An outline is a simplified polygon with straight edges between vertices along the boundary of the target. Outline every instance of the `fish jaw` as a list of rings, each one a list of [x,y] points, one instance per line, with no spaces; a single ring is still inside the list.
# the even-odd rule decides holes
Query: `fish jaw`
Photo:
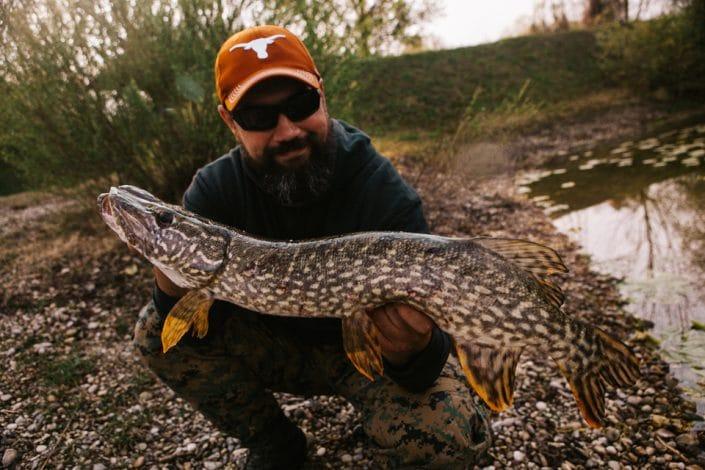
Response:
[[[159,269],[173,282],[180,287],[191,289],[202,287],[211,282],[226,262],[230,236],[227,228],[205,221],[177,206],[167,204],[145,191],[131,186],[120,186],[98,196],[97,202],[101,216],[110,229],[114,231],[119,239],[138,252]]]

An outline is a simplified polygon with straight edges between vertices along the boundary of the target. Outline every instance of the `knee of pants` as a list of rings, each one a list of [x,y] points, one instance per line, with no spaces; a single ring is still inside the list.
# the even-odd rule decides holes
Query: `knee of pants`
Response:
[[[401,466],[423,466],[431,468],[461,468],[474,463],[491,445],[491,430],[484,405],[476,404],[470,391],[442,390],[428,393],[420,403],[397,407],[393,407],[393,414],[388,410],[375,416],[376,423],[370,425],[370,435],[380,446],[381,461],[386,460],[392,467]]]

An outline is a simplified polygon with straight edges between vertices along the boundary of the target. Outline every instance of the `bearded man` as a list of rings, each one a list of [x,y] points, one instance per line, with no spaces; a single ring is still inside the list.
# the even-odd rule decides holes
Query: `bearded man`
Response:
[[[223,301],[216,301],[210,310],[208,335],[202,339],[187,337],[166,353],[161,352],[160,332],[166,315],[184,292],[156,268],[153,300],[139,313],[134,342],[144,362],[169,387],[195,407],[225,434],[237,438],[249,450],[248,469],[300,469],[307,456],[307,439],[302,430],[285,416],[272,392],[285,392],[303,396],[342,395],[363,413],[362,428],[372,440],[372,456],[380,466],[463,468],[473,464],[490,443],[489,425],[453,357],[449,358],[451,339],[424,314],[402,304],[384,305],[368,313],[380,332],[385,375],[372,382],[358,373],[344,354],[340,319],[289,318],[253,312]],[[388,160],[379,155],[363,132],[328,115],[322,79],[305,45],[288,30],[273,25],[246,29],[225,40],[215,60],[216,91],[220,102],[218,112],[240,145],[197,172],[182,199],[186,210],[266,239],[298,240],[364,231],[428,232],[419,197],[398,174]]]

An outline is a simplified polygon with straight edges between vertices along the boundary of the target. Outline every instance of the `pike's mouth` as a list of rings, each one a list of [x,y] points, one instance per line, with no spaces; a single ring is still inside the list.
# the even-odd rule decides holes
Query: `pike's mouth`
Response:
[[[115,192],[115,188],[111,188],[111,192],[102,194],[97,198],[101,216],[108,227],[116,233],[119,238],[131,248],[140,251],[140,241],[132,229],[134,224],[130,224],[125,218],[126,214],[117,209],[114,204],[111,195]]]

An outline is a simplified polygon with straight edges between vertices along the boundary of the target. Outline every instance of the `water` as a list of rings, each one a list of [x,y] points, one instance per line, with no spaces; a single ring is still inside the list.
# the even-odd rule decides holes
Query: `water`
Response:
[[[591,255],[596,269],[620,278],[620,290],[629,301],[627,311],[654,324],[651,335],[659,341],[664,356],[671,364],[671,369],[688,395],[696,402],[699,414],[705,415],[705,123],[665,132],[605,149],[593,150],[570,156],[566,164],[543,169],[526,176],[519,189],[545,209],[558,229],[567,234]]]

